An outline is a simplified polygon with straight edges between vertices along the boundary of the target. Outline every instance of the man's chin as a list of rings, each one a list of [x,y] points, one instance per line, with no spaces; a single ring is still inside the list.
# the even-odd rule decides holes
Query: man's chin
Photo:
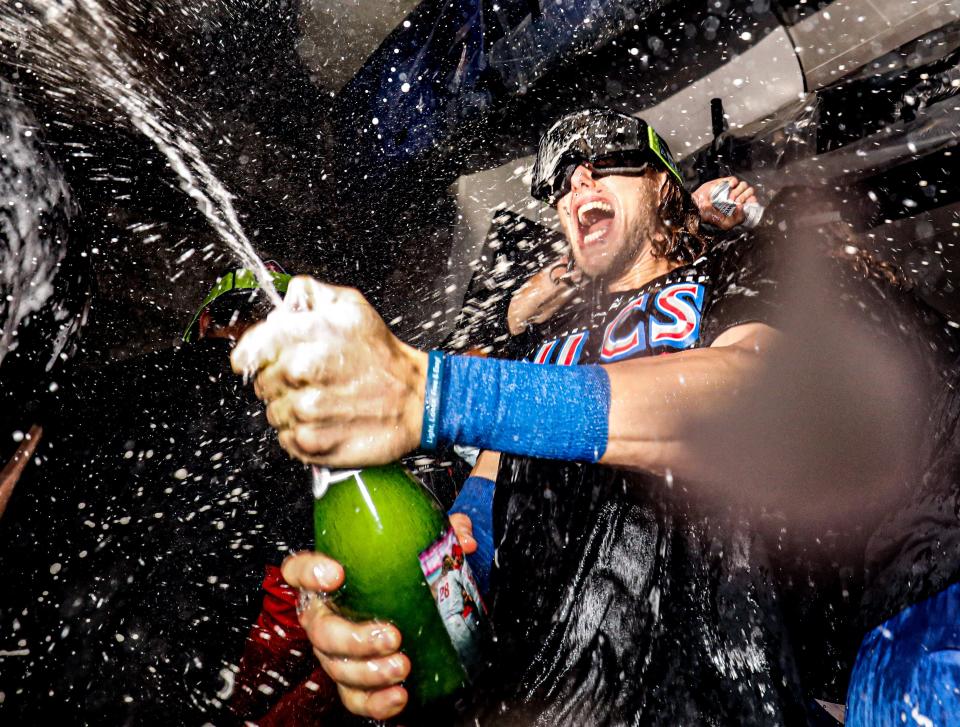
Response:
[[[613,260],[609,257],[605,255],[598,255],[596,256],[585,256],[576,261],[577,266],[585,276],[591,279],[603,278],[609,273]]]

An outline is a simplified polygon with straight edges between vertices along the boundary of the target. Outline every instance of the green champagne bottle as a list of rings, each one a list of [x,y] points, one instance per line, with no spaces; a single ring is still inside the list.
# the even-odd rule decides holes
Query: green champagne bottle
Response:
[[[448,519],[435,497],[400,464],[357,470],[330,471],[314,468],[314,515],[316,550],[339,560],[345,571],[345,582],[332,598],[333,607],[342,615],[356,621],[375,619],[392,622],[402,633],[402,651],[411,659],[411,673],[405,683],[414,709],[438,702],[454,702],[476,676],[483,659],[483,646],[489,627],[480,594]]]

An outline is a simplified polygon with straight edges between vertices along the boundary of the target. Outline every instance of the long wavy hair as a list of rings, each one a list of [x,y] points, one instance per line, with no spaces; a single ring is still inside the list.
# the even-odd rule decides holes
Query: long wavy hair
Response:
[[[708,250],[709,242],[700,229],[701,218],[697,207],[690,196],[673,176],[668,174],[665,191],[658,208],[658,216],[665,226],[666,238],[654,241],[652,252],[655,258],[664,258],[677,262],[691,262],[704,254]]]

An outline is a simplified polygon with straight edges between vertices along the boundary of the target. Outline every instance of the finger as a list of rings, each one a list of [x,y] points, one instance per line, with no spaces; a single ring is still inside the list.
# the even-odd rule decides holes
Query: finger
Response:
[[[281,432],[289,429],[296,425],[296,421],[293,417],[287,397],[282,397],[269,403],[266,409],[267,421],[274,428]]]
[[[702,221],[717,227],[723,227],[729,218],[723,215],[712,206],[701,211],[701,217]]]
[[[750,195],[743,203],[745,207],[748,204],[759,204],[758,198],[754,195]]]
[[[399,653],[368,659],[356,659],[332,657],[317,649],[316,654],[325,672],[336,682],[344,686],[360,689],[377,689],[384,688],[400,683],[410,674],[410,662],[406,655]]]
[[[356,427],[381,422],[383,426],[393,427],[397,422],[384,412],[383,403],[375,398],[363,395],[361,382],[353,380],[340,385],[312,386],[287,391],[282,397],[270,402],[267,408],[267,421],[280,432],[305,427],[293,440],[293,445],[307,454],[328,450],[353,433]]]
[[[290,556],[284,560],[281,566],[281,574],[286,583],[292,587],[328,593],[334,591],[342,585],[344,578],[343,568],[338,562],[323,554],[307,551]]]
[[[255,380],[255,393],[261,400],[268,403],[283,396],[289,387],[287,383],[283,369],[276,362],[272,362],[261,369]]]
[[[302,423],[279,433],[279,443],[291,456],[307,464],[314,464],[332,468],[350,468],[385,465],[391,463],[416,447],[421,437],[421,418],[395,419],[384,421],[382,417],[345,421],[341,420],[324,423]]]
[[[282,396],[271,401],[267,407],[267,417],[269,424],[279,431],[290,430],[301,424],[319,423],[330,420],[335,420],[333,408],[342,409],[331,401],[330,392],[312,387],[300,390],[288,390]]]
[[[330,312],[333,308],[329,307],[322,312],[302,312],[285,306],[272,311],[265,320],[251,327],[241,338],[231,355],[231,362],[235,372],[239,374],[252,375],[276,360],[282,352],[295,343],[310,341],[323,340],[327,334],[335,328],[334,324],[335,318]]]
[[[304,628],[311,643],[316,650],[328,656],[362,660],[391,655],[399,649],[401,642],[400,632],[396,627],[388,623],[368,622],[356,623],[335,614],[329,613],[313,619]]]
[[[252,376],[274,359],[278,353],[274,331],[267,327],[266,322],[260,322],[250,327],[240,339],[231,353],[231,364],[234,372],[246,376]]]
[[[745,181],[740,181],[736,186],[732,186],[728,193],[728,198],[735,201],[747,188],[748,186]]]
[[[281,445],[289,454],[307,463],[326,464],[326,460],[319,462],[316,458],[323,458],[342,446],[345,437],[350,432],[345,432],[343,425],[335,425],[327,426],[316,423],[294,423],[291,428],[279,431],[279,441]]]
[[[325,284],[307,276],[298,276],[290,281],[283,305],[270,313],[265,321],[251,327],[232,351],[231,360],[235,373],[251,375],[273,362],[293,343],[322,340],[333,330],[352,330],[361,320],[368,304],[356,290]]]
[[[347,342],[338,334],[328,329],[323,332],[322,338],[315,341],[292,343],[278,353],[275,359],[265,366],[258,375],[255,389],[262,400],[269,402],[284,396],[292,389],[302,388],[309,385],[320,385],[329,383],[333,374],[337,371],[336,363],[342,359]]]
[[[550,269],[549,276],[551,281],[556,285],[561,281],[566,273],[566,269],[567,263],[557,262]]]
[[[755,195],[755,191],[753,187],[748,185],[745,190],[735,197],[735,201],[741,203],[745,203],[748,198]]]
[[[284,397],[284,406],[288,407],[291,419],[302,424],[319,423],[335,423],[342,426],[347,422],[364,418],[377,419],[384,416],[384,404],[379,400],[366,394],[362,387],[364,382],[355,377],[345,381],[337,382],[331,381],[322,386],[312,385],[289,391]]]
[[[352,689],[338,685],[338,689],[342,703],[351,712],[358,715],[379,720],[386,720],[400,713],[407,704],[408,698],[406,690],[402,687],[396,686],[386,689],[371,691]]]
[[[458,540],[465,555],[471,555],[476,552],[478,548],[478,544],[471,534],[467,533],[457,533]]]
[[[467,514],[460,512],[454,512],[449,515],[449,519],[451,524],[457,532],[463,531],[469,534],[472,532],[472,520]]]
[[[559,280],[566,282],[569,282],[572,278],[577,277],[581,274],[579,270],[575,268],[571,269],[567,269],[565,266],[563,275],[560,276]]]
[[[298,343],[281,351],[276,364],[277,371],[275,377],[282,378],[282,383],[292,387],[325,382],[332,361],[341,358],[347,342],[330,330],[322,339]]]
[[[320,319],[330,328],[342,331],[350,331],[363,321],[364,314],[373,310],[360,292],[353,288],[326,284],[308,276],[297,276],[291,280],[284,301],[284,310],[295,312],[309,311]]]
[[[249,376],[258,375],[256,390],[259,397],[265,400],[275,397],[274,387],[287,384],[287,371],[292,365],[294,372],[299,372],[305,361],[310,362],[329,347],[334,332],[315,315],[283,313],[279,318],[274,311],[267,320],[253,326],[240,340],[231,355],[231,363],[235,372]]]

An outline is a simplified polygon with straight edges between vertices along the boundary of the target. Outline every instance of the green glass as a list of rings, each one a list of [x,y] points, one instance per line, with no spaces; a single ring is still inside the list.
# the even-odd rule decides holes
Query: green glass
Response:
[[[451,525],[434,496],[399,464],[354,471],[335,472],[325,492],[315,490],[314,520],[317,551],[327,554],[341,563],[345,573],[344,583],[332,599],[338,612],[353,620],[384,620],[396,625],[402,636],[401,650],[411,659],[411,674],[405,683],[413,705],[420,706],[452,696],[467,684],[468,677],[447,632],[418,557],[445,534]]]

